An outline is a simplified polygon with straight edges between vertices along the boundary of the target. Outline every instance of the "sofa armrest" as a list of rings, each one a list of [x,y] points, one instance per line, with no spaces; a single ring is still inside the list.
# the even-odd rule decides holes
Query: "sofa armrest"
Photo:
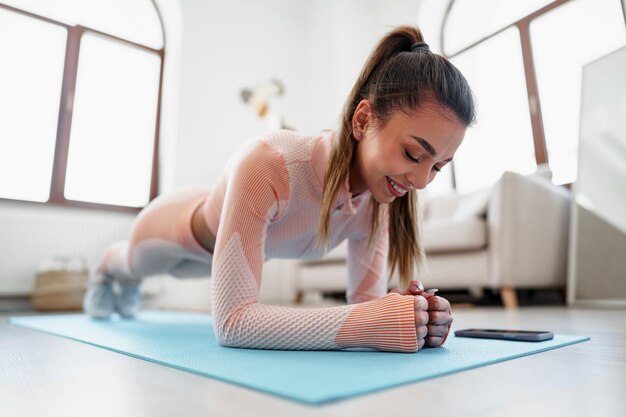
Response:
[[[566,278],[569,229],[570,194],[567,189],[553,185],[549,180],[534,175],[526,176],[511,172],[505,172],[494,188],[489,204],[487,215],[489,242],[489,256],[490,284],[494,287],[545,287],[564,285]]]

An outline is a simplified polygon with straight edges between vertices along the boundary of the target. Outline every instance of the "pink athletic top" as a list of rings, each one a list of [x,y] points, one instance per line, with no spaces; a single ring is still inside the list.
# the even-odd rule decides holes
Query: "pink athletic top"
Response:
[[[388,249],[388,234],[386,221],[381,220],[381,227],[372,249],[368,251],[370,216],[368,191],[352,198],[347,179],[330,218],[330,248],[348,238],[348,271],[347,300],[350,305],[327,308],[297,308],[259,304],[258,298],[264,259],[287,258],[309,259],[321,257],[324,253],[316,244],[316,234],[321,208],[324,173],[335,134],[329,131],[315,137],[282,130],[245,145],[230,159],[226,169],[201,207],[208,226],[216,237],[212,271],[215,333],[220,343],[226,346],[273,349],[332,350],[357,347],[400,352],[416,352],[418,346],[416,334],[413,297],[387,292],[386,260]]]

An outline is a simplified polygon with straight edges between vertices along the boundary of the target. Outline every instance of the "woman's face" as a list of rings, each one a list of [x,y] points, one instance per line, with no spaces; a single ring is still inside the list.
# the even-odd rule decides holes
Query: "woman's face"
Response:
[[[451,112],[438,105],[427,103],[421,106],[419,110],[406,114],[400,111],[393,113],[382,128],[376,127],[369,100],[364,100],[359,103],[353,117],[353,128],[357,142],[356,156],[350,172],[350,189],[353,195],[368,190],[378,202],[385,204],[405,195],[410,188],[423,189],[434,179],[438,171],[451,161],[463,139],[466,129]]]

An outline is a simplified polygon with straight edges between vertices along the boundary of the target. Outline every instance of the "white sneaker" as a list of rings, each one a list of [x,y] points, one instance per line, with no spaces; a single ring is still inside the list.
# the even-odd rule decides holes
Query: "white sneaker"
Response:
[[[117,312],[124,318],[130,319],[135,317],[139,311],[141,303],[140,282],[136,281],[118,281],[119,287],[119,292],[115,296],[115,302],[114,307]]]
[[[108,318],[114,310],[114,296],[112,284],[109,280],[101,283],[89,283],[86,293],[83,300],[83,309],[87,314],[93,318],[102,319]]]

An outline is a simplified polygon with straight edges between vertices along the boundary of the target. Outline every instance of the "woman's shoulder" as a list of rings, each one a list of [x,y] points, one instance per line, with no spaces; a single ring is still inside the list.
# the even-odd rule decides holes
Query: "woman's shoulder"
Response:
[[[328,137],[332,134],[332,131],[326,131],[316,134],[308,134],[291,130],[279,130],[268,133],[257,141],[267,144],[281,154],[284,158],[287,164],[298,162],[307,162],[311,160],[312,151],[317,143],[321,140]]]
[[[245,143],[238,147],[228,162],[226,171],[232,174],[237,173],[266,171],[266,175],[270,172],[275,176],[287,171],[289,166],[300,163],[311,163],[313,150],[318,143],[326,143],[322,139],[329,139],[330,130],[317,135],[311,135],[289,130],[280,130],[268,133],[258,138]]]

